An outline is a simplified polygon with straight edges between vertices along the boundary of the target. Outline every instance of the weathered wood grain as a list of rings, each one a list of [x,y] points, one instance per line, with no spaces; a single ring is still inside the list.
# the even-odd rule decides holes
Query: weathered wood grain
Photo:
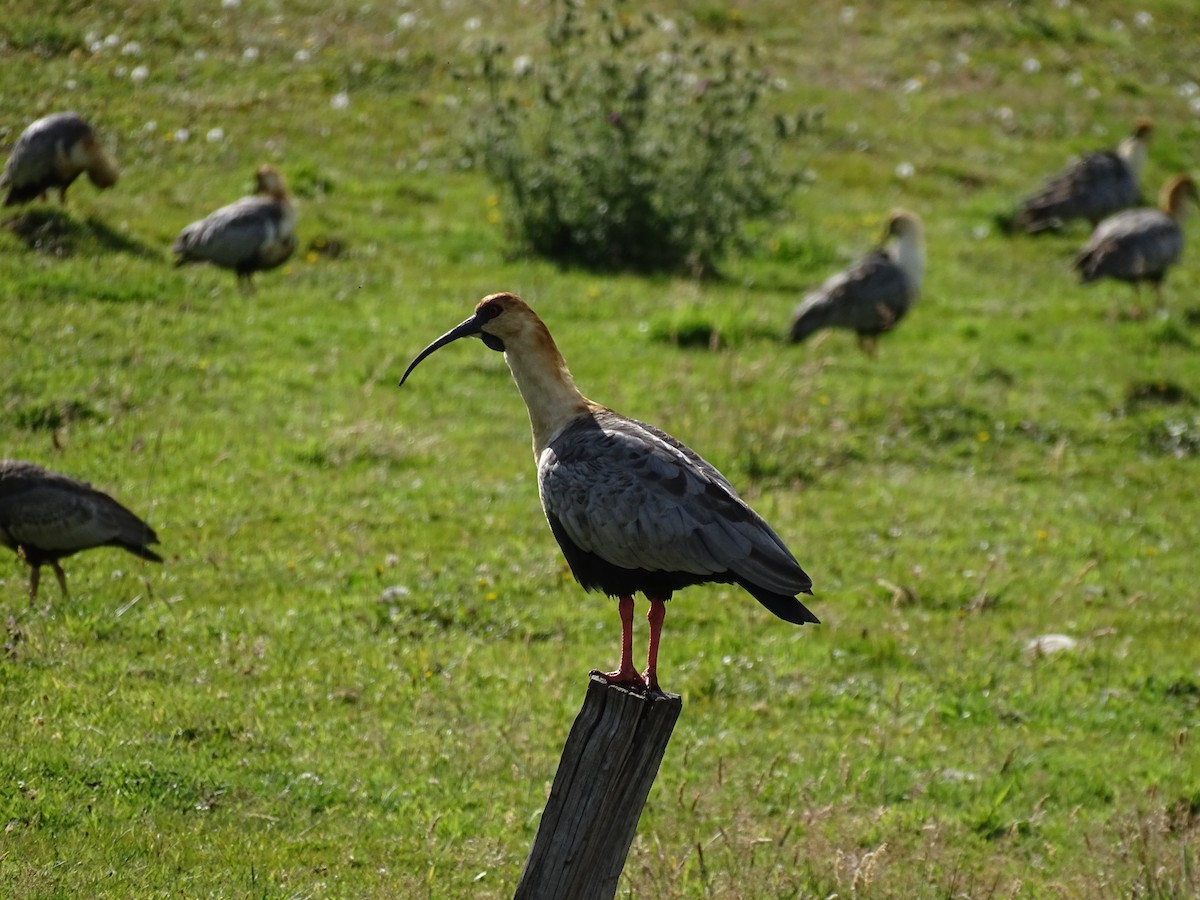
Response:
[[[611,900],[615,895],[619,879],[643,807],[661,763],[669,739],[683,707],[679,695],[644,695],[606,683],[593,675],[581,709],[567,739],[535,841],[515,893],[516,900]]]

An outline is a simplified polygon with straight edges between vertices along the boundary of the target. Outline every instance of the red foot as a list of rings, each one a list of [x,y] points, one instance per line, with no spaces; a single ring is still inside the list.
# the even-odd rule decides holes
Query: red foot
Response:
[[[644,692],[648,690],[657,690],[657,687],[649,688],[645,679],[635,670],[631,667],[627,670],[620,670],[612,672],[606,672],[596,669],[591,670],[590,675],[602,677],[610,685],[623,687],[640,692]]]

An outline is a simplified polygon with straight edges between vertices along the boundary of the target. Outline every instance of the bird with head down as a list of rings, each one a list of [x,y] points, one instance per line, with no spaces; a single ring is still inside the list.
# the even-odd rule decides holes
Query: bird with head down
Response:
[[[46,195],[52,189],[58,190],[60,202],[65,206],[67,190],[80,175],[86,173],[92,183],[103,190],[118,182],[119,171],[116,161],[105,149],[91,125],[75,112],[64,112],[45,116],[30,124],[19,137],[0,176],[0,190],[7,190],[4,206],[21,204]]]
[[[68,594],[66,578],[59,561],[81,551],[99,547],[117,547],[148,561],[163,562],[149,546],[158,542],[157,534],[141,519],[109,495],[79,480],[22,460],[0,460],[0,543],[15,551],[30,568],[30,600],[36,602],[42,565],[50,565],[57,578],[64,598]]]

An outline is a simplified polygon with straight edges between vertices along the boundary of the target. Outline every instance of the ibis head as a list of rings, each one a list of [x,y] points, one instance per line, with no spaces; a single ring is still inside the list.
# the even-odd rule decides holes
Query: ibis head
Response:
[[[480,338],[491,349],[501,352],[505,352],[505,346],[502,338],[485,327],[503,313],[501,304],[491,302],[497,298],[511,295],[492,295],[483,299],[477,306],[473,315],[435,340],[419,353],[408,366],[398,384],[403,385],[416,366],[435,351],[457,340],[467,337]]]
[[[553,339],[543,322],[523,300],[510,292],[488,295],[478,303],[472,316],[434,341],[413,360],[401,380],[402,385],[417,364],[438,349],[463,337],[479,337],[488,348],[503,353],[529,412],[533,436],[533,451],[536,459],[546,447],[551,436],[578,415],[585,414],[593,405],[579,392]]]

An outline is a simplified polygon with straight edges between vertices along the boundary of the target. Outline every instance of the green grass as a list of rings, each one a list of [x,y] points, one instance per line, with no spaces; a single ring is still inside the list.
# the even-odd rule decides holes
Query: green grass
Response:
[[[85,478],[114,493],[159,529],[164,566],[103,550],[68,560],[73,597],[29,608],[24,565],[0,559],[5,626],[0,672],[0,893],[7,897],[511,897],[590,667],[614,664],[619,629],[613,605],[573,584],[539,510],[525,412],[500,357],[474,344],[445,349],[397,389],[406,362],[492,290],[517,290],[543,315],[588,396],[668,429],[717,464],[781,533],[814,579],[820,627],[791,629],[728,587],[681,592],[667,617],[660,676],[686,703],[625,869],[621,897],[1188,897],[1200,892],[1200,666],[1196,643],[1196,547],[1200,545],[1200,271],[1191,252],[1167,282],[1169,319],[1132,318],[1124,285],[1076,286],[1068,262],[1086,229],[1031,241],[999,235],[994,218],[1074,152],[1116,142],[1139,114],[1158,121],[1145,184],[1197,165],[1200,120],[1186,95],[1200,65],[1189,2],[1125,4],[865,4],[845,23],[842,3],[675,4],[718,39],[760,41],[783,89],[773,103],[805,121],[792,163],[811,171],[784,220],[761,224],[757,252],[729,261],[721,282],[599,276],[509,256],[490,185],[462,157],[477,88],[473,48],[486,34],[537,56],[545,4],[489,6],[470,30],[465,8],[416,5],[413,27],[397,25],[409,5],[132,3],[124,8],[18,1],[0,25],[0,146],[37,114],[69,107],[95,118],[122,163],[122,182],[107,193],[77,183],[66,215],[40,206],[0,231],[0,451]],[[841,333],[792,348],[781,340],[800,293],[867,247],[898,203],[926,218],[930,261],[921,302],[871,362]],[[244,298],[227,272],[169,267],[169,242],[187,222],[248,190],[255,166],[270,160],[292,181],[301,202],[301,252]],[[1025,643],[1050,632],[1078,639],[1072,652],[1033,656]]]

